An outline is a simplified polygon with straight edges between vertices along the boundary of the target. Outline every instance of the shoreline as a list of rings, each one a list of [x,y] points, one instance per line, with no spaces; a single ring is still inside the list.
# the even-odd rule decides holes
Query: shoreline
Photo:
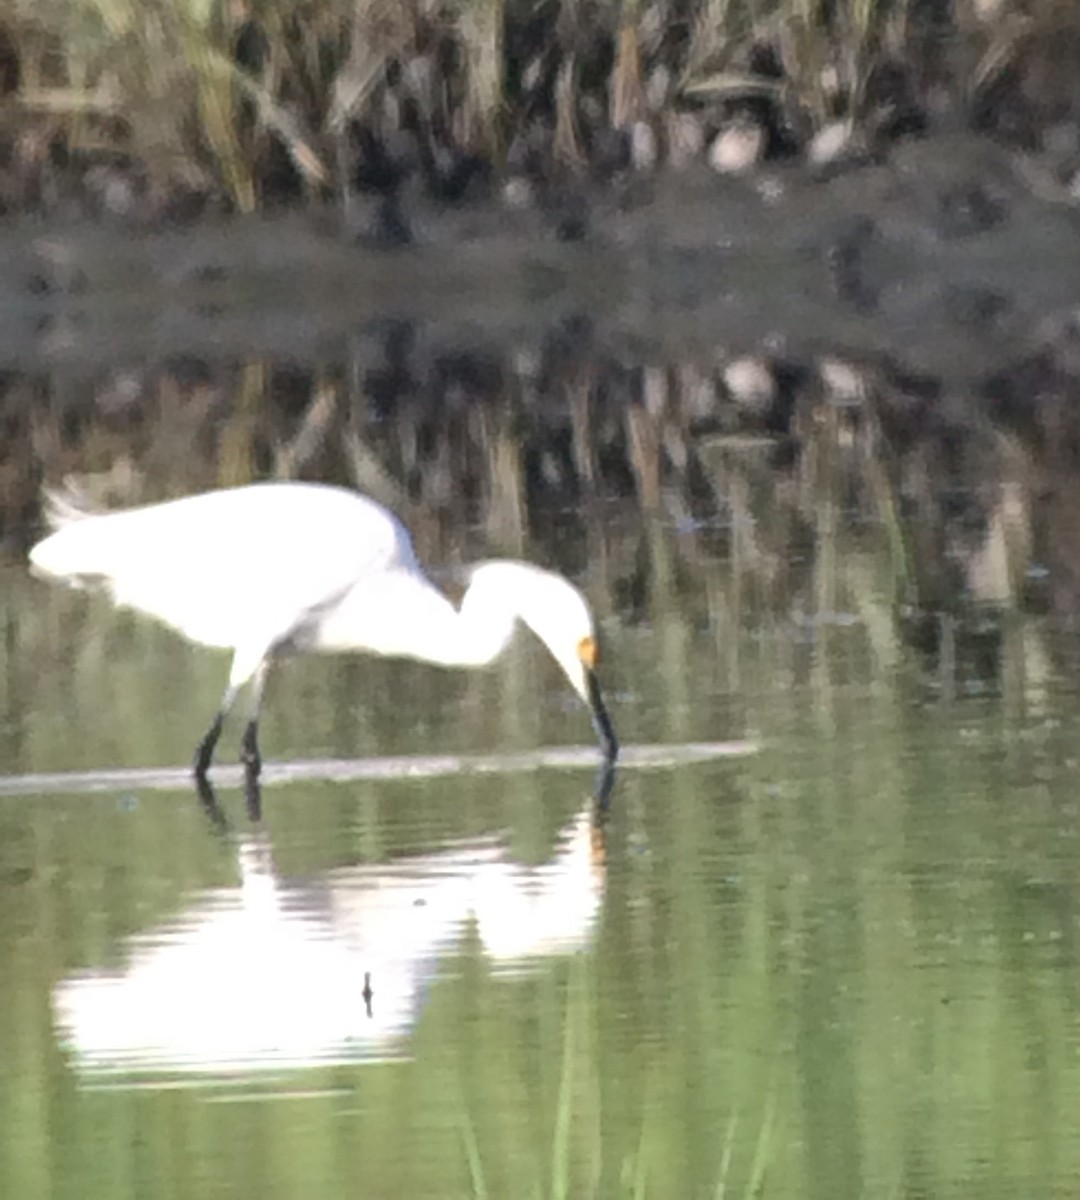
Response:
[[[89,370],[116,362],[152,366],[180,356],[215,362],[262,358],[309,363],[340,357],[354,333],[385,321],[418,321],[438,340],[511,348],[565,322],[586,322],[592,339],[611,353],[647,360],[762,351],[798,357],[827,350],[857,359],[886,359],[952,386],[1005,369],[1069,318],[1080,273],[1080,206],[1034,194],[1009,151],[970,135],[948,135],[902,146],[886,163],[853,167],[824,180],[805,168],[774,169],[745,180],[719,177],[703,168],[637,181],[628,193],[601,188],[583,197],[589,224],[580,240],[562,241],[539,211],[509,212],[501,204],[419,205],[411,216],[417,240],[401,248],[369,248],[327,211],[205,219],[185,226],[138,230],[99,222],[10,219],[0,224],[0,365],[13,370]]]

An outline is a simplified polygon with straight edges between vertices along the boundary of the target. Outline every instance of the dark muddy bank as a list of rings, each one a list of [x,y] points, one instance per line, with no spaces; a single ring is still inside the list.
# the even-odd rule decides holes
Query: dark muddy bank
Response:
[[[231,219],[157,231],[13,221],[0,230],[0,362],[10,368],[67,372],[121,364],[152,366],[179,357],[216,361],[261,358],[311,363],[342,358],[354,334],[385,319],[417,320],[439,341],[480,343],[495,352],[533,344],[552,327],[569,322],[587,328],[593,346],[634,359],[711,361],[737,352],[798,359],[824,351],[880,361],[960,387],[1006,369],[1057,339],[1070,323],[1080,277],[1080,207],[1025,160],[974,137],[959,135],[902,144],[886,164],[852,167],[829,178],[778,166],[744,179],[721,178],[704,169],[632,181],[620,190],[573,193],[556,209],[511,211],[503,204],[417,207],[405,213],[414,243],[395,249],[370,246],[386,216],[374,210],[346,226],[337,215]]]

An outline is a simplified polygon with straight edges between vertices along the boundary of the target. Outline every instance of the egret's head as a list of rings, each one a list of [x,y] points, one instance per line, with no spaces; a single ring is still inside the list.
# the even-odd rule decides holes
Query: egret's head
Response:
[[[589,676],[595,669],[599,656],[594,620],[588,604],[580,590],[560,575],[527,565],[527,574],[521,577],[522,586],[518,596],[518,611],[522,620],[543,642],[563,670],[577,694],[588,703],[590,699]]]
[[[542,641],[560,666],[578,695],[589,705],[606,758],[613,761],[618,748],[602,698],[595,671],[600,657],[594,619],[583,593],[562,576],[525,563],[491,561],[473,572],[473,582],[485,591],[499,592],[501,598]]]

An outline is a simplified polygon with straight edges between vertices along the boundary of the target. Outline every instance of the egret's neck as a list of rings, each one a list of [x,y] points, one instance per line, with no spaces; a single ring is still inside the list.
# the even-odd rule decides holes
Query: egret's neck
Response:
[[[323,615],[314,633],[315,648],[323,650],[362,649],[385,655],[409,657],[447,666],[482,666],[491,662],[503,651],[512,638],[518,613],[510,598],[489,587],[471,585],[459,610],[434,584],[416,572],[400,572],[358,584],[333,610]]]
[[[401,649],[402,654],[447,666],[478,667],[489,664],[503,652],[513,637],[519,613],[509,599],[474,584],[467,590],[459,609],[432,585],[421,601],[422,610],[409,634],[410,645]]]

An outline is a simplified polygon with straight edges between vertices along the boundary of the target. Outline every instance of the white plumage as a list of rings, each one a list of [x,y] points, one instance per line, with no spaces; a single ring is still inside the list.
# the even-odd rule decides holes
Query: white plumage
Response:
[[[407,530],[393,514],[370,499],[347,490],[315,484],[271,483],[235,488],[117,512],[87,513],[60,497],[50,497],[50,518],[56,530],[30,550],[30,560],[37,571],[75,583],[103,583],[116,602],[160,619],[197,643],[234,650],[229,682],[220,709],[196,754],[196,774],[205,776],[225,716],[243,685],[252,683],[251,708],[243,755],[254,775],[259,769],[256,728],[266,668],[274,655],[287,650],[325,652],[352,650],[416,658],[444,665],[477,666],[490,662],[507,646],[519,618],[539,636],[591,709],[606,759],[613,762],[618,747],[592,671],[597,656],[593,617],[582,594],[563,577],[523,562],[493,561],[470,568],[468,589],[458,609],[429,580],[418,563]]]

